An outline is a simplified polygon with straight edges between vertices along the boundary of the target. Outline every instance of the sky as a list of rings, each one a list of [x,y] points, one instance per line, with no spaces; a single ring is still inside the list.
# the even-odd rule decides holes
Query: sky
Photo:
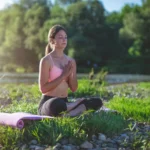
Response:
[[[13,2],[13,0],[0,0],[0,9],[2,9],[8,4],[12,4]]]
[[[105,9],[109,12],[116,11],[120,11],[122,7],[126,4],[136,4],[140,5],[143,3],[141,1],[143,0],[101,0],[101,1],[103,4]],[[0,0],[0,9],[2,9],[6,6],[13,3],[15,0]],[[51,0],[53,1],[55,0]]]
[[[142,0],[101,0],[101,1],[103,4],[105,9],[110,12],[115,11],[120,11],[122,7],[126,4],[135,4],[142,5]]]

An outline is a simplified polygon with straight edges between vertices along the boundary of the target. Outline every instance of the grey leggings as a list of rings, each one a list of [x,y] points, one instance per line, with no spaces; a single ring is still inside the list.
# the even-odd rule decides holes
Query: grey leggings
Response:
[[[42,96],[38,109],[38,113],[39,115],[56,116],[60,116],[62,112],[68,111],[67,110],[67,105],[68,99],[66,98],[51,97],[51,96],[42,95]],[[103,106],[102,101],[100,98],[90,97],[92,98],[87,98],[77,105],[74,109],[78,107],[79,105],[84,104],[87,110],[90,109],[96,110]]]
[[[52,97],[50,96],[42,95],[42,96],[38,109],[38,114],[41,115],[54,116],[58,116],[62,114],[60,113],[67,111],[67,107],[66,102],[68,102],[68,100],[69,99],[65,98]]]

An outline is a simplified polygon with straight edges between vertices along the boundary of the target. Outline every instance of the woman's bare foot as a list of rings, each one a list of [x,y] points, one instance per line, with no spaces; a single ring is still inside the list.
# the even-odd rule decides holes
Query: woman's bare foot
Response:
[[[84,98],[78,98],[78,100],[77,98],[75,102],[66,103],[67,105],[67,111],[70,111],[74,108],[84,100],[86,99]]]
[[[86,108],[84,104],[79,105],[77,108],[76,108],[72,110],[65,114],[63,114],[63,117],[73,117],[77,116],[81,114],[85,111],[86,111]]]

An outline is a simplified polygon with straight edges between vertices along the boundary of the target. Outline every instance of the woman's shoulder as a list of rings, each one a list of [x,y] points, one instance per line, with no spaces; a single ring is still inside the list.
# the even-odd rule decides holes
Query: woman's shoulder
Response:
[[[45,64],[49,64],[49,66],[51,62],[50,55],[50,54],[47,55],[41,58],[40,62],[43,64],[44,63]]]
[[[71,61],[75,61],[74,58],[68,57],[70,56],[65,55],[66,59]]]

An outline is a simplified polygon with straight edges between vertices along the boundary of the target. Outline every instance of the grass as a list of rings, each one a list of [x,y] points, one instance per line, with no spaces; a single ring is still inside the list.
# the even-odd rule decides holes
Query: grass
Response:
[[[106,106],[112,109],[116,110],[121,113],[124,117],[128,118],[132,118],[137,121],[145,122],[150,123],[150,87],[150,83],[140,83],[138,84],[129,86],[125,85],[120,87],[117,87],[111,90],[114,94],[113,98],[107,103],[105,103]]]
[[[82,129],[87,132],[89,139],[94,134],[103,133],[108,136],[117,135],[115,134],[121,133],[121,132],[127,125],[125,120],[122,115],[117,115],[114,113],[106,113],[102,111],[99,112],[89,113],[88,113],[85,115],[80,116],[80,117],[79,121],[81,125],[81,129]]]
[[[13,149],[16,147],[20,147],[22,143],[26,143],[27,145],[32,139],[37,140],[39,144],[46,145],[53,145],[60,141],[63,138],[72,138],[76,144],[80,144],[87,139],[90,139],[93,134],[104,133],[110,136],[115,133],[116,134],[120,133],[125,126],[125,120],[119,115],[101,113],[97,114],[92,113],[88,113],[79,117],[71,118],[60,118],[50,119],[52,120],[47,119],[40,121],[34,121],[26,122],[25,128],[22,130],[15,129],[8,127],[0,127],[0,132],[1,136],[0,143],[4,146],[6,150],[9,149]]]
[[[34,139],[38,141],[38,143],[48,145],[53,145],[58,142],[63,138],[72,138],[76,144],[82,143],[85,139],[90,139],[93,134],[103,133],[109,136],[116,135],[122,132],[128,125],[126,119],[131,118],[136,121],[150,123],[149,117],[150,115],[150,83],[139,83],[135,85],[124,85],[108,87],[104,85],[100,85],[96,84],[94,85],[90,82],[85,79],[83,80],[79,80],[79,87],[77,92],[73,93],[69,92],[69,100],[79,97],[99,96],[104,99],[105,99],[104,104],[109,108],[117,110],[119,114],[110,113],[106,113],[101,111],[96,113],[92,111],[93,112],[87,112],[79,117],[69,118],[55,118],[51,120],[47,119],[40,121],[35,121],[25,122],[25,128],[21,130],[16,129],[9,127],[4,126],[0,126],[0,143],[3,147],[3,150],[13,150],[25,143],[29,143],[30,141]],[[37,115],[37,109],[41,96],[37,84],[30,85],[20,84],[16,86],[16,84],[2,84],[0,92],[0,112],[29,112]],[[137,141],[136,139],[135,145]],[[148,141],[144,141],[145,143]]]
[[[116,110],[121,113],[121,114],[127,118],[133,118],[135,120],[142,122],[146,122],[150,123],[150,99],[148,98],[143,99],[137,98],[133,98],[121,97],[123,98],[118,97],[114,97],[109,103],[107,106],[112,109]]]

